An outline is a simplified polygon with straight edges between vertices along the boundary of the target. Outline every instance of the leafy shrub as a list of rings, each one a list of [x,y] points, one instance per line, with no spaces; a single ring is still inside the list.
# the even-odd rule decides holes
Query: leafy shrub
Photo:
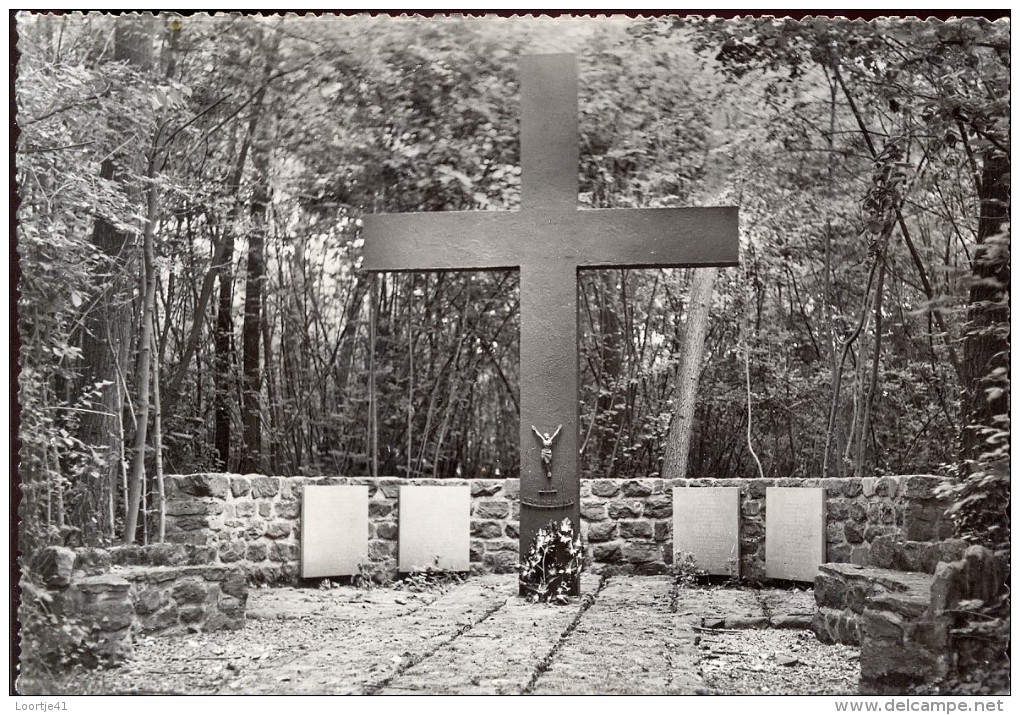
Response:
[[[553,521],[539,530],[531,545],[527,556],[520,566],[519,582],[524,595],[533,602],[551,602],[561,604],[567,603],[573,587],[579,578],[582,569],[583,551],[579,534],[575,538],[572,522],[566,518],[558,523]]]

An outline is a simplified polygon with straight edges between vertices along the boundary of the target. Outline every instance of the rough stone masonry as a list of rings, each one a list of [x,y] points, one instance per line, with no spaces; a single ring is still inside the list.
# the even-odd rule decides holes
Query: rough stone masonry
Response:
[[[653,574],[666,572],[672,562],[672,487],[728,486],[741,488],[741,576],[746,579],[764,578],[766,489],[771,486],[821,487],[825,489],[827,561],[881,566],[932,573],[942,556],[941,543],[950,533],[950,524],[943,517],[944,506],[934,493],[940,477],[920,475],[873,478],[716,480],[712,479],[583,479],[580,484],[581,531],[589,569],[596,572],[613,571]],[[518,479],[445,480],[355,477],[274,477],[258,475],[197,474],[167,477],[167,538],[171,541],[208,549],[214,562],[239,565],[255,582],[279,583],[296,582],[299,573],[300,503],[302,485],[357,484],[369,488],[369,557],[379,571],[396,573],[400,486],[407,484],[469,485],[471,489],[470,552],[471,571],[505,573],[516,569],[520,514]]]

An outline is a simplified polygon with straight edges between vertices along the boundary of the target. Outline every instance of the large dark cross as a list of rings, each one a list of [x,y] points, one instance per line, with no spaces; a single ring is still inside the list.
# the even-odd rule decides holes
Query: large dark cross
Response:
[[[539,528],[568,516],[579,530],[579,430],[577,277],[579,269],[721,266],[737,265],[738,254],[737,208],[733,207],[652,209],[578,210],[577,64],[573,54],[524,56],[521,71],[521,151],[522,208],[518,211],[477,211],[366,215],[363,268],[372,271],[520,270],[520,551],[523,558]]]

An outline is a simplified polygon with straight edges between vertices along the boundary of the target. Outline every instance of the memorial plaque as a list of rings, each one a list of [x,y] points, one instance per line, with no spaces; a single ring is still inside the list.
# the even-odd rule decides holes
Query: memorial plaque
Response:
[[[766,491],[766,577],[770,578],[809,582],[813,582],[818,572],[818,566],[825,562],[825,497],[823,488],[769,487]]]
[[[676,564],[686,554],[693,556],[696,568],[712,575],[739,575],[739,523],[740,489],[736,487],[674,487],[673,492],[673,528],[674,560]]]
[[[301,522],[301,578],[344,576],[357,574],[359,564],[368,561],[368,486],[317,486],[305,485],[303,489],[303,498]]]
[[[403,572],[430,567],[451,571],[469,571],[470,503],[470,486],[435,486],[401,486],[399,493],[399,544],[398,569]]]

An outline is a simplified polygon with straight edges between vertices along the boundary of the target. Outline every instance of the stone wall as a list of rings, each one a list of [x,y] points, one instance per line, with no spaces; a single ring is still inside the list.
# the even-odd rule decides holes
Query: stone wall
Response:
[[[78,660],[88,664],[121,662],[130,654],[134,635],[172,635],[243,627],[248,585],[243,571],[235,566],[208,563],[212,551],[178,544],[163,544],[150,546],[70,549],[59,547],[45,547],[34,556],[28,570],[35,586],[26,608],[37,610],[35,619],[26,611],[21,621],[49,630],[33,639],[41,650],[34,655],[57,666]]]
[[[827,560],[870,565],[876,556],[910,562],[915,570],[934,571],[939,541],[948,534],[950,525],[942,516],[943,508],[933,494],[941,478],[929,476],[896,476],[879,478],[718,480],[712,479],[660,480],[583,479],[580,484],[582,533],[589,564],[594,571],[613,570],[641,573],[664,573],[672,563],[672,487],[677,486],[725,486],[741,488],[741,576],[747,579],[764,578],[766,489],[771,486],[823,487],[826,491],[827,525]],[[517,479],[447,480],[352,477],[270,477],[258,475],[199,474],[168,477],[167,539],[211,552],[216,562],[240,565],[254,582],[294,582],[299,575],[301,487],[305,485],[366,485],[369,492],[369,557],[378,570],[395,574],[398,530],[398,490],[402,484],[471,486],[470,560],[474,572],[513,572],[518,555],[519,485]]]

